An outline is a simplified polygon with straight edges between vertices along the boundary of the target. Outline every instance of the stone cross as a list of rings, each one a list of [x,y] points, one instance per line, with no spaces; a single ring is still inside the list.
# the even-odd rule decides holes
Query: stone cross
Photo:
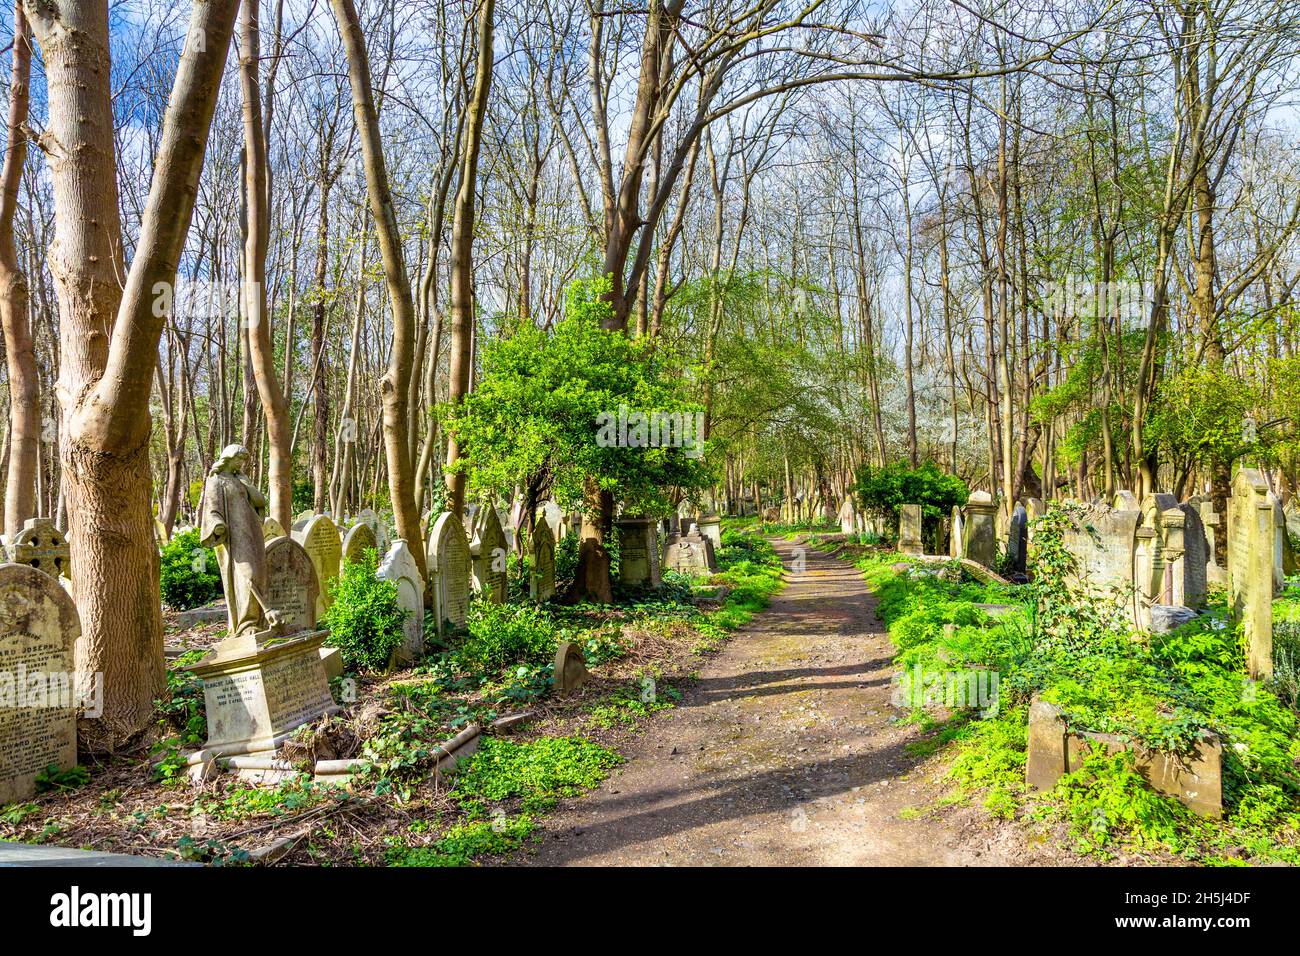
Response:
[[[48,518],[29,518],[14,536],[9,547],[10,560],[15,563],[27,565],[57,577],[71,578],[70,548],[65,534]]]

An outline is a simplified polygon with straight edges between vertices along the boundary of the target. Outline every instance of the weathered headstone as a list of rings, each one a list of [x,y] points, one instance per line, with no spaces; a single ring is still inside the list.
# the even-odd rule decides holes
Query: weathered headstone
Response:
[[[288,533],[278,521],[272,517],[266,517],[263,522],[263,536],[265,541],[269,542],[275,538],[284,536]]]
[[[14,537],[9,546],[10,561],[32,567],[57,577],[71,578],[71,567],[70,548],[65,534],[48,518],[29,518]]]
[[[1038,519],[1042,517],[1046,510],[1046,506],[1042,499],[1030,496],[1021,500],[1026,511],[1027,531],[1027,538],[1031,543],[1036,533],[1035,525]]]
[[[367,523],[359,522],[348,529],[342,544],[342,563],[357,563],[362,560],[366,551],[371,550],[375,551],[378,558],[383,558],[383,553],[379,551],[379,545],[373,530]]]
[[[1080,516],[1072,520],[1064,535],[1064,546],[1076,558],[1075,581],[1089,593],[1098,597],[1127,601],[1132,590],[1137,529],[1141,521],[1141,511],[1117,511],[1104,503],[1098,502],[1085,507]]]
[[[700,532],[702,535],[711,541],[715,551],[721,547],[721,518],[716,515],[708,515],[700,518],[698,523]]]
[[[508,545],[496,509],[488,505],[480,509],[471,549],[473,569],[473,582],[475,590],[488,601],[499,604],[507,600],[507,567]]]
[[[318,596],[317,611],[318,617],[323,616],[333,602],[329,592],[330,584],[338,577],[342,558],[342,544],[337,527],[328,515],[314,515],[296,527],[292,535],[308,553],[316,570],[320,589]]]
[[[1199,508],[1189,503],[1179,505],[1184,516],[1183,527],[1183,557],[1175,566],[1173,578],[1173,604],[1195,609],[1204,607],[1207,588],[1207,569],[1210,562],[1208,541]]]
[[[704,575],[716,572],[717,566],[712,541],[701,534],[697,525],[692,524],[690,532],[686,535],[670,536],[665,549],[664,567],[689,575]]]
[[[1274,511],[1274,585],[1275,591],[1281,591],[1285,586],[1285,576],[1292,567],[1292,558],[1289,539],[1287,533],[1285,512],[1279,498],[1275,495],[1269,495]]]
[[[0,806],[29,799],[35,792],[36,776],[52,764],[64,771],[76,766],[77,679],[75,674],[74,645],[80,634],[79,616],[71,597],[55,578],[29,565],[10,563],[0,565]]]
[[[922,508],[920,504],[909,504],[899,505],[899,524],[898,549],[901,553],[919,555],[923,553],[922,532]]]
[[[564,515],[558,504],[551,499],[542,503],[540,507],[542,517],[550,527],[553,536],[557,543],[564,537],[567,531],[564,520]]]
[[[963,546],[965,557],[987,568],[991,568],[995,565],[997,549],[996,522],[997,505],[987,491],[976,491],[970,495],[964,510]]]
[[[424,650],[424,583],[417,564],[405,540],[399,538],[395,540],[380,564],[376,574],[377,579],[394,581],[398,591],[398,602],[404,614],[403,642],[395,658],[402,662],[411,662],[420,657]]]
[[[965,550],[964,530],[965,524],[961,506],[954,505],[951,512],[949,535],[949,556],[958,559],[966,557]]]
[[[1207,586],[1227,587],[1227,570],[1218,564],[1216,551],[1218,531],[1221,525],[1221,516],[1216,513],[1212,498],[1192,497],[1187,504],[1194,506],[1200,517],[1206,540],[1206,566],[1205,573]]]
[[[1139,618],[1134,622],[1141,627],[1149,625],[1152,605],[1176,605],[1174,581],[1175,574],[1181,574],[1184,557],[1184,531],[1185,515],[1173,496],[1165,493],[1147,495],[1140,505],[1141,519],[1135,534],[1134,581],[1138,603]]]
[[[289,536],[281,536],[266,542],[266,599],[270,609],[278,611],[281,618],[279,630],[283,635],[316,631],[319,584],[313,563],[304,548]]]
[[[548,524],[540,520],[536,522],[531,544],[532,567],[530,581],[530,595],[535,601],[547,601],[555,592],[555,541]]]
[[[1024,505],[1017,503],[1012,512],[1009,525],[1007,543],[1008,562],[1013,575],[1025,575],[1027,566],[1028,528],[1028,514]]]
[[[856,533],[856,524],[857,516],[852,501],[847,497],[839,508],[838,517],[842,534],[849,535]]]
[[[554,665],[554,691],[557,696],[565,696],[576,690],[584,684],[588,677],[584,654],[577,644],[567,641],[561,641],[557,650]]]
[[[645,517],[623,517],[614,522],[620,545],[620,565],[619,580],[623,585],[658,587],[661,583],[661,576],[657,535],[657,523],[654,519]]]
[[[1229,513],[1229,557],[1230,605],[1234,619],[1241,623],[1246,641],[1248,674],[1255,679],[1270,677],[1273,672],[1272,649],[1272,611],[1274,547],[1274,510],[1266,481],[1256,469],[1242,468],[1234,475]]]
[[[435,521],[431,532],[428,552],[430,581],[433,588],[435,617],[439,634],[462,629],[466,624],[470,592],[471,557],[468,544],[461,521],[450,512],[444,512]]]
[[[355,521],[368,527],[374,536],[376,550],[381,557],[386,554],[391,545],[392,540],[388,524],[374,509],[366,508],[358,512],[355,517]]]

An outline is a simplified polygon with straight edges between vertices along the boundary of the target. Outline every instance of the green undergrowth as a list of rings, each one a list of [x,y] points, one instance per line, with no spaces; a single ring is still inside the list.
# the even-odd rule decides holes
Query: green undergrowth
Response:
[[[621,760],[617,753],[582,737],[542,737],[531,741],[519,742],[498,738],[484,738],[478,752],[460,763],[452,795],[463,814],[463,820],[443,830],[431,843],[416,843],[431,828],[422,822],[411,827],[405,837],[391,838],[384,859],[392,866],[465,866],[518,849],[533,833],[536,816],[551,811],[559,797],[576,796],[597,786]]]
[[[1300,641],[1285,626],[1296,605],[1290,598],[1278,602],[1275,647],[1279,676],[1271,682],[1245,681],[1241,636],[1214,595],[1206,614],[1168,634],[1138,639],[1130,632],[1123,600],[1091,597],[1074,585],[1072,559],[1063,547],[1065,512],[1052,509],[1035,524],[1033,583],[1021,587],[973,582],[957,565],[901,561],[897,554],[866,554],[856,563],[879,598],[879,612],[897,649],[896,664],[906,693],[894,696],[930,733],[911,749],[915,757],[942,750],[950,755],[948,801],[979,797],[992,814],[1064,823],[1077,851],[1108,857],[1126,849],[1171,851],[1190,861],[1222,864],[1271,861],[1300,862],[1300,785],[1294,667],[1285,674],[1284,662],[1300,660]],[[1060,706],[1071,730],[1113,733],[1128,742],[1186,754],[1212,734],[1222,740],[1224,821],[1205,820],[1147,786],[1128,752],[1092,754],[1050,794],[1027,794],[1024,783],[1028,706],[1035,697]],[[997,675],[995,701],[918,697],[911,688],[937,686],[959,674],[958,687],[970,687],[969,674]]]

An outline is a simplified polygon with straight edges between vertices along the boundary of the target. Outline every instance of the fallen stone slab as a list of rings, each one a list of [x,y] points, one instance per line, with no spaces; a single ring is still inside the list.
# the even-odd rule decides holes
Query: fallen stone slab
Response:
[[[95,851],[89,851],[44,845],[38,846],[4,841],[0,841],[0,867],[157,867],[196,866],[200,864],[180,861]]]
[[[1216,819],[1222,818],[1222,744],[1216,736],[1199,741],[1191,754],[1186,755],[1157,750],[1126,741],[1114,734],[1069,730],[1062,709],[1044,701],[1035,701],[1030,708],[1025,780],[1031,790],[1050,790],[1064,774],[1079,769],[1090,746],[1098,742],[1111,754],[1126,750],[1134,754],[1135,767],[1155,791],[1175,798],[1200,816]]]
[[[227,620],[227,606],[223,600],[212,604],[179,612],[176,615],[176,623],[183,629],[190,628],[200,625],[223,621]]]

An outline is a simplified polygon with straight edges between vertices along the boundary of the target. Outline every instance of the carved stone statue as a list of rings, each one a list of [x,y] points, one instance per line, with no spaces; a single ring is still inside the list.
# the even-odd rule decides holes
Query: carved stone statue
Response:
[[[267,578],[262,519],[267,502],[265,497],[241,471],[249,454],[243,446],[235,444],[226,447],[214,463],[205,482],[200,533],[202,545],[214,548],[228,608],[229,639],[252,638],[259,632],[279,624],[279,613],[269,608],[265,598]]]

